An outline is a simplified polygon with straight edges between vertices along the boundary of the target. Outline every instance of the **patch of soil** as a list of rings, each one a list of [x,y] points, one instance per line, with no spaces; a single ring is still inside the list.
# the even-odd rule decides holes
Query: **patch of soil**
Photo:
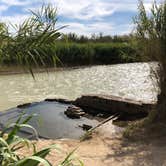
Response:
[[[62,149],[62,153],[59,153],[54,149],[47,158],[53,165],[53,166],[57,166],[59,162],[65,158],[66,154],[70,152],[76,148],[75,156],[76,156],[83,161],[85,166],[166,166],[166,142],[165,144],[166,137],[159,138],[153,139],[148,139],[144,142],[143,140],[139,140],[132,142],[122,137],[122,132],[116,131],[112,128],[111,121],[102,126],[93,134],[93,138],[89,140],[82,142],[78,140],[40,140],[36,142],[38,149],[41,149],[51,144],[56,144],[60,145]],[[20,151],[21,154],[31,154],[26,148]]]

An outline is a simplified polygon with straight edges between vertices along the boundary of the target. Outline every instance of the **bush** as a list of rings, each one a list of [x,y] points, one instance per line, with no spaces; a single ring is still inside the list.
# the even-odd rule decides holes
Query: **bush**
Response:
[[[72,43],[64,44],[66,43],[59,43],[56,48],[55,51],[58,58],[62,61],[65,66],[85,65],[105,64],[125,63],[131,62],[135,62],[139,60],[139,58],[135,50],[130,44],[116,43],[88,43],[84,44]]]
[[[58,66],[75,66],[86,65],[107,64],[126,63],[139,61],[139,57],[137,54],[136,49],[131,45],[133,44],[125,43],[85,43],[81,44],[77,43],[72,43],[58,42],[48,46],[46,45],[45,45],[38,50],[36,48],[38,56],[37,54],[36,56],[33,50],[31,51],[33,55],[34,55],[39,66],[44,66],[51,67],[55,64]],[[7,58],[2,61],[6,64],[16,64],[17,60],[17,58],[13,54],[12,57],[5,57]],[[28,57],[28,61],[35,65],[34,61],[32,56]],[[44,64],[41,63],[44,62]]]

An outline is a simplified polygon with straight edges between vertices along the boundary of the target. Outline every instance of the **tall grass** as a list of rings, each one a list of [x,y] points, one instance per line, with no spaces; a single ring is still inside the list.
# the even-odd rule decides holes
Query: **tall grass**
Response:
[[[86,65],[107,64],[123,63],[134,62],[140,61],[140,58],[136,51],[136,50],[131,44],[127,43],[87,43],[81,44],[77,43],[73,43],[55,42],[57,43],[49,47],[43,46],[42,51],[39,50],[38,52],[40,55],[40,57],[36,56],[35,56],[38,63],[38,64],[42,66],[40,59],[41,57],[44,62],[46,66],[52,67],[53,66],[52,59],[54,57],[57,59],[56,64],[58,66],[73,66]],[[7,64],[16,64],[17,60],[17,57],[13,56],[12,58],[13,59],[9,58],[4,59],[4,63]],[[41,53],[44,52],[44,54]]]
[[[83,43],[85,44],[71,43],[66,44],[64,43],[57,43],[55,48],[56,56],[62,61],[65,66],[85,65],[103,64],[107,64],[124,63],[130,62],[139,61],[139,57],[136,53],[135,48],[132,47],[132,45],[125,43]]]
[[[129,43],[131,36],[112,37],[110,36],[95,36],[88,39],[84,42],[83,38],[87,38],[82,36],[80,38],[75,35],[69,35],[68,43],[66,43],[61,32],[60,34],[58,30],[65,27],[56,28],[57,19],[56,8],[49,5],[47,6],[43,6],[40,10],[36,11],[31,11],[31,16],[27,19],[23,21],[20,25],[11,25],[16,29],[14,34],[9,31],[8,26],[3,23],[0,23],[0,62],[4,64],[20,65],[29,70],[33,75],[32,68],[33,66],[38,67],[51,67],[56,64],[59,66],[63,64],[65,66],[86,65],[101,64],[109,64],[131,62],[138,61],[139,59],[134,47]],[[78,41],[78,43],[75,42]]]
[[[136,26],[136,37],[140,49],[139,50],[140,54],[142,54],[143,59],[157,61],[159,62],[159,66],[160,70],[158,74],[159,78],[158,84],[161,90],[161,92],[158,96],[158,102],[157,111],[154,117],[154,120],[157,120],[166,122],[166,1],[163,1],[163,3],[158,4],[154,1],[151,8],[150,13],[146,11],[142,0],[139,1],[138,10],[138,14],[135,19],[134,21]]]
[[[55,42],[61,35],[58,28],[57,30],[55,27],[57,20],[56,13],[56,9],[49,5],[47,5],[42,7],[39,11],[35,12],[31,11],[31,16],[21,24],[15,26],[15,33],[14,35],[10,33],[6,25],[0,22],[0,64],[5,63],[17,64],[24,68],[29,70],[34,78],[32,67],[35,66],[39,66],[46,67],[46,64],[54,65],[56,63],[57,57],[55,54]],[[30,156],[25,155],[21,156],[17,153],[19,149],[26,147],[24,146],[30,147],[31,143],[30,140],[23,138],[18,136],[18,133],[22,127],[27,127],[36,131],[33,127],[27,124],[32,117],[27,117],[22,119],[21,115],[16,122],[3,129],[0,133],[0,166],[36,166],[42,164],[46,166],[51,166],[52,164],[44,158],[48,155],[52,148],[56,148],[56,146],[47,147],[40,151],[38,151],[34,148],[33,154]],[[58,166],[69,166],[73,165],[73,160],[72,156],[73,152],[72,151]],[[83,163],[79,161],[79,165],[83,165]]]
[[[50,5],[43,5],[42,8],[37,11],[31,11],[31,14],[29,18],[25,20],[19,25],[13,25],[11,26],[15,28],[14,34],[10,32],[6,25],[2,23],[1,25],[0,23],[0,37],[1,41],[0,52],[0,57],[1,63],[11,63],[20,65],[26,69],[28,69],[31,73],[33,76],[32,67],[32,65],[45,67],[46,66],[45,57],[47,56],[47,60],[50,64],[54,65],[56,60],[56,56],[55,56],[53,51],[52,54],[48,57],[47,55],[45,51],[47,48],[47,52],[51,52],[55,45],[56,40],[61,36],[58,29],[55,26],[57,22],[57,17],[56,8],[55,8]]]
[[[37,137],[37,135],[38,135],[36,130],[31,126],[27,123],[33,118],[33,115],[27,116],[26,114],[22,114],[17,120],[15,123],[10,124],[6,127],[1,130],[0,135],[0,165],[3,166],[37,166],[42,164],[44,166],[52,166],[52,165],[46,158],[49,154],[52,149],[55,149],[60,152],[62,150],[56,145],[51,145],[48,147],[46,147],[39,151],[36,151],[36,145],[29,140],[30,139],[23,138],[19,136],[18,135],[22,128],[28,128],[34,131]],[[79,166],[83,166],[83,163],[79,160],[73,157],[75,150],[68,154],[67,154],[65,158],[58,166],[74,166],[73,161],[75,161]],[[24,148],[26,147],[34,152],[29,157],[27,154],[19,155],[18,151]]]

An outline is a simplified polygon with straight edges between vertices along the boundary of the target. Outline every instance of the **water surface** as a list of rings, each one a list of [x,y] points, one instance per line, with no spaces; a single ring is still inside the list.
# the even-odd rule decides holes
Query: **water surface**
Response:
[[[125,64],[102,66],[96,66],[77,69],[71,70],[65,70],[47,73],[42,73],[36,74],[36,81],[28,74],[22,74],[12,75],[0,76],[0,111],[5,110],[20,104],[29,102],[40,101],[46,98],[52,98],[57,97],[61,98],[74,99],[84,94],[103,94],[121,96],[138,100],[143,100],[149,102],[156,101],[156,94],[155,81],[156,80],[152,81],[151,76],[150,67],[155,68],[156,64],[138,63],[133,63],[129,64]]]
[[[26,117],[29,115],[34,115],[30,122],[27,122],[36,129],[40,137],[45,138],[52,138],[50,139],[59,138],[69,138],[78,139],[86,132],[80,127],[84,124],[94,127],[100,122],[94,119],[89,119],[85,117],[81,117],[80,119],[71,119],[67,117],[64,113],[68,107],[70,105],[66,104],[63,104],[55,102],[44,102],[34,103],[29,107],[25,109],[19,109],[17,108],[11,109],[0,114],[0,123],[4,126],[6,126],[16,121],[24,111]],[[27,131],[27,132],[31,133],[30,135],[28,134],[22,133],[24,137],[25,136],[30,136],[33,134],[32,130],[26,129],[28,128],[23,128],[23,131]],[[119,128],[112,125],[112,129],[117,128]]]

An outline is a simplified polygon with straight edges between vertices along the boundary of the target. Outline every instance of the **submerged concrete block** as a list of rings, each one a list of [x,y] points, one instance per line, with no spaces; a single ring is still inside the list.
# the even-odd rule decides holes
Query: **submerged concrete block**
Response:
[[[142,112],[143,113],[148,113],[156,107],[156,103],[145,103],[140,101],[136,101],[129,99],[126,98],[109,95],[84,95],[79,98],[78,98],[72,103],[75,105],[80,107],[92,109],[96,110],[100,110],[109,113],[126,113],[124,112],[131,114],[138,114]]]

